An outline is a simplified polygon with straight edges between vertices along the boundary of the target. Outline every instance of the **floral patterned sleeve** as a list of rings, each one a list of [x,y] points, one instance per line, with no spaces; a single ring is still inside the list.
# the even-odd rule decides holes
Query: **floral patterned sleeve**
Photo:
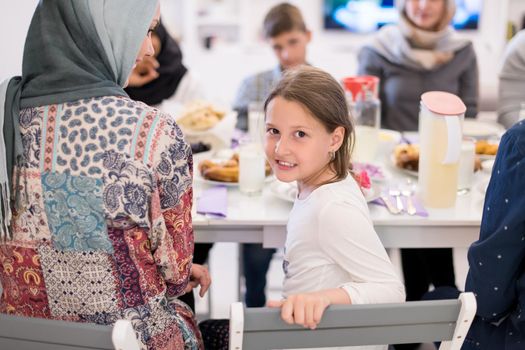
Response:
[[[167,285],[167,296],[172,297],[181,295],[188,284],[193,256],[194,240],[191,212],[192,204],[192,189],[193,163],[191,149],[184,139],[181,131],[171,117],[166,116],[159,121],[154,141],[152,145],[153,159],[153,169],[157,187],[153,193],[151,209],[152,228],[150,238],[155,261]]]

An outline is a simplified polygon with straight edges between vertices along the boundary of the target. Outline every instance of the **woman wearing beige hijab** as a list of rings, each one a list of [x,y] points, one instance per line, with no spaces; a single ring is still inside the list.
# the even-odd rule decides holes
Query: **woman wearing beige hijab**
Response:
[[[470,41],[459,37],[450,24],[456,8],[454,0],[396,0],[396,6],[399,12],[399,23],[383,27],[371,42],[363,47],[359,54],[359,64],[358,73],[377,76],[381,79],[380,94],[382,105],[381,123],[383,127],[401,131],[417,130],[418,124],[419,101],[422,93],[431,90],[446,91],[458,95],[467,107],[466,117],[475,117],[477,113],[478,91],[478,71],[475,53]]]

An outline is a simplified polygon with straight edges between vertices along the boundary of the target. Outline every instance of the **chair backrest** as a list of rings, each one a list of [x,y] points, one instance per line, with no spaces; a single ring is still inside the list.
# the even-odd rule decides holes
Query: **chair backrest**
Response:
[[[230,350],[239,350],[243,349],[256,350],[349,346],[395,344],[442,341],[440,349],[459,350],[467,333],[476,311],[476,301],[473,293],[462,293],[458,299],[401,303],[395,304],[345,305],[332,306],[324,312],[322,321],[314,331],[298,326],[287,325],[280,319],[280,309],[260,308],[243,308],[242,303],[233,303],[231,307],[230,324]]]
[[[0,314],[0,349],[29,350],[37,349],[41,350],[104,349],[136,350],[140,348],[130,321],[124,320],[118,320],[113,327],[93,324],[61,321],[36,318],[22,317]]]

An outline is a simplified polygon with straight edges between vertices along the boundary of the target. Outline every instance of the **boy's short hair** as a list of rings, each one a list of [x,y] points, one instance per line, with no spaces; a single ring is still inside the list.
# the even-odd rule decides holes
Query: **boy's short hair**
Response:
[[[263,27],[264,35],[267,39],[276,37],[283,33],[298,30],[306,32],[307,30],[303,17],[298,7],[295,6],[288,3],[281,3],[281,4],[274,6],[266,15],[263,22]]]

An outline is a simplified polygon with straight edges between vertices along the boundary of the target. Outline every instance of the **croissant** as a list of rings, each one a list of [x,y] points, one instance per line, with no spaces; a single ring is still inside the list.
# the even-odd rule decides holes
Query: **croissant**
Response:
[[[201,173],[204,178],[211,180],[225,182],[238,182],[239,174],[239,167],[232,167],[214,166],[208,168]]]

